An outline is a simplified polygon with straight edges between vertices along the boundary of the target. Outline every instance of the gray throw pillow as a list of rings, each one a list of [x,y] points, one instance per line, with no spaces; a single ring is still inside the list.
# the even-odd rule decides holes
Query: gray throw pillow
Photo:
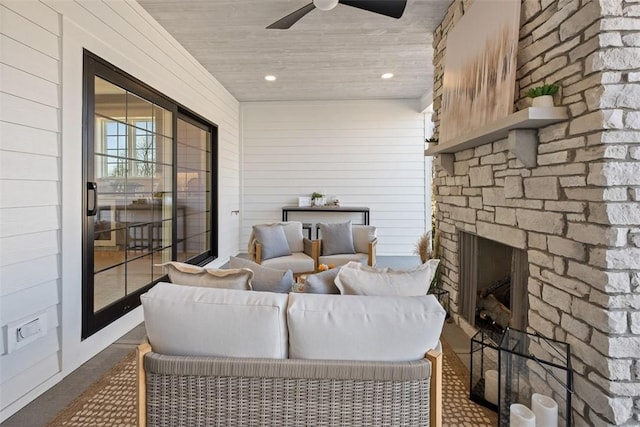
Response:
[[[274,224],[272,225],[259,225],[253,226],[254,235],[256,240],[259,242],[262,247],[261,261],[282,256],[288,256],[292,254],[288,244],[284,230],[282,225],[278,224]]]
[[[338,267],[315,274],[308,275],[306,278],[304,288],[304,293],[323,294],[341,294],[334,282],[337,275],[341,267]]]
[[[229,262],[229,268],[236,269],[247,268],[254,272],[252,283],[252,287],[254,291],[264,291],[280,293],[289,293],[294,283],[293,271],[289,270],[280,270],[262,266],[250,260],[231,256]]]
[[[352,226],[351,221],[343,223],[333,223],[329,224],[321,223],[319,224],[322,242],[321,246],[322,256],[340,254],[354,254],[355,250],[353,240]]]

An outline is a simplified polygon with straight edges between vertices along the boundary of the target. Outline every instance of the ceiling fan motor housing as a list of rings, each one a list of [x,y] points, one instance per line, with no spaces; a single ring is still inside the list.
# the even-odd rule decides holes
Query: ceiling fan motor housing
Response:
[[[267,29],[288,29],[299,20],[313,10],[317,8],[323,11],[328,11],[335,8],[339,3],[344,5],[353,7],[359,9],[392,17],[397,19],[401,17],[405,9],[407,0],[314,0],[306,5],[268,26]]]
[[[328,11],[336,7],[339,2],[339,0],[313,0],[313,3],[316,8],[323,11]]]

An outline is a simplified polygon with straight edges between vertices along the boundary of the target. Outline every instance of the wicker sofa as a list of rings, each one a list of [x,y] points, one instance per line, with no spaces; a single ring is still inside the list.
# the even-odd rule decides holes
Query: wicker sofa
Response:
[[[441,426],[442,357],[438,342],[444,319],[444,311],[433,297],[372,297],[274,293],[195,288],[161,283],[142,298],[149,341],[138,346],[138,409],[140,426],[201,425],[252,426]],[[190,328],[195,320],[201,327]],[[175,307],[170,313],[166,307]]]

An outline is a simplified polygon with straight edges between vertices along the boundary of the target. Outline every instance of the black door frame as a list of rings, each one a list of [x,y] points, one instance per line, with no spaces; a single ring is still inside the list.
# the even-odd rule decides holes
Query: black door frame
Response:
[[[89,200],[87,183],[93,181],[95,176],[94,163],[94,133],[95,77],[97,76],[134,93],[172,112],[173,116],[172,137],[174,142],[173,157],[173,178],[172,199],[176,200],[176,164],[177,118],[181,117],[208,127],[211,133],[212,154],[211,199],[211,226],[210,249],[187,262],[195,264],[205,264],[217,258],[218,254],[218,154],[218,126],[158,92],[139,80],[84,49],[83,56],[83,129],[82,203],[82,319],[81,338],[84,340],[140,305],[140,295],[144,293],[159,281],[166,280],[166,276],[158,279],[94,313],[94,285],[93,281],[94,271],[94,231],[93,222],[88,213],[88,208],[93,200]],[[177,221],[173,221],[172,259],[176,260],[177,230]],[[177,218],[177,208],[174,202],[172,217]]]

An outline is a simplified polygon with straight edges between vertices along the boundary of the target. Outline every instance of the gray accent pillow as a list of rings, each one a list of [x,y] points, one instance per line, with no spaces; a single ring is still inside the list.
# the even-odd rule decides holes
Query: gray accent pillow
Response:
[[[355,254],[353,239],[352,225],[350,221],[343,223],[332,223],[328,224],[322,223],[319,224],[322,242],[321,246],[322,250],[322,255],[349,254]]]
[[[315,274],[308,275],[306,278],[304,288],[304,293],[323,294],[341,294],[334,282],[337,275],[341,267],[338,267]]]
[[[250,260],[231,256],[229,262],[229,268],[234,269],[249,268],[254,274],[252,282],[252,287],[254,291],[264,291],[280,293],[289,293],[294,283],[293,271],[289,270],[282,270],[265,267]]]
[[[291,251],[289,247],[283,227],[281,224],[274,224],[272,225],[257,225],[253,227],[255,238],[262,246],[262,253],[261,260],[265,260],[282,256],[287,256],[291,255]]]

